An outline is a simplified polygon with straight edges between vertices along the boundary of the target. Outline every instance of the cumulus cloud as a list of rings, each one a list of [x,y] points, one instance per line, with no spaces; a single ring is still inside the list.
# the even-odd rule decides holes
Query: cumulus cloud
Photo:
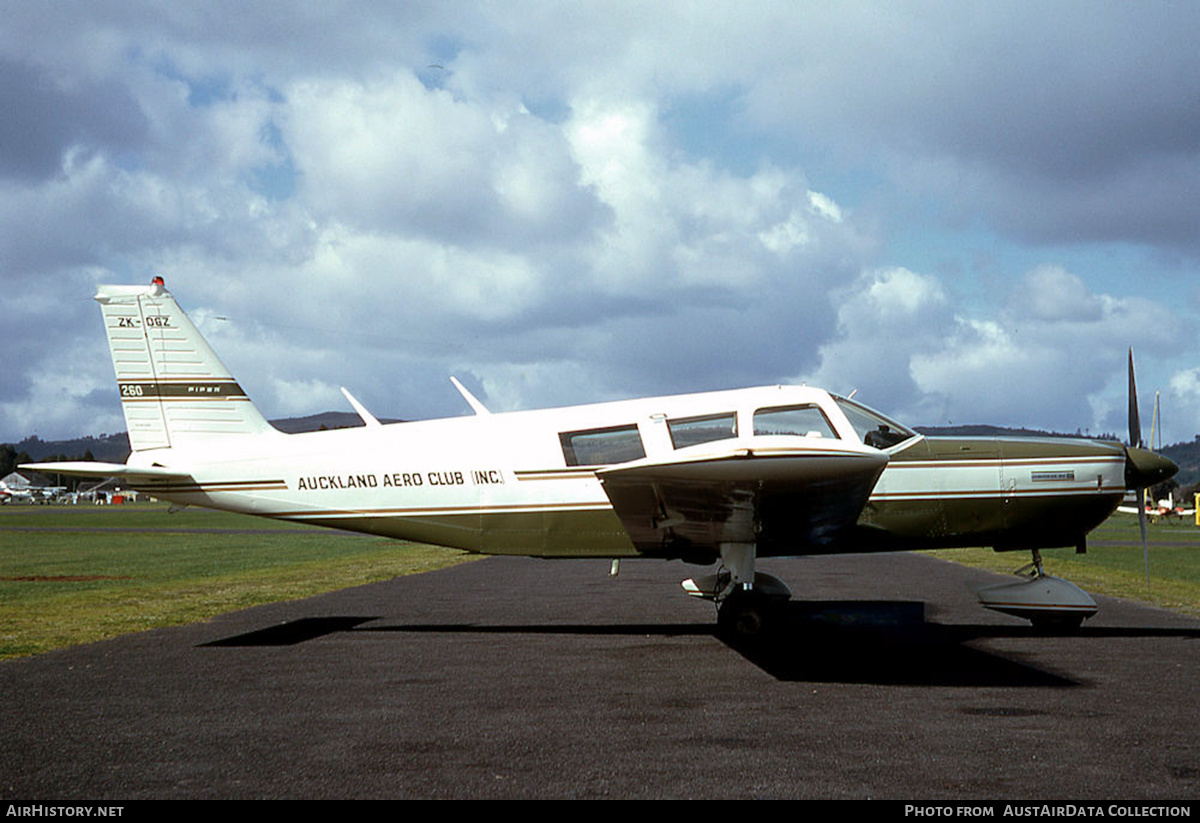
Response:
[[[519,109],[488,100],[462,100],[441,89],[427,89],[410,73],[403,72],[369,85],[332,81],[300,83],[287,91],[288,107],[281,131],[301,172],[304,197],[320,214],[364,230],[418,233],[456,243],[513,244],[578,232],[592,220],[591,203],[574,185],[578,176],[563,140],[550,125]]]
[[[0,33],[0,107],[23,114],[0,124],[0,266],[12,354],[0,379],[0,438],[18,438],[37,419],[43,436],[85,433],[119,405],[64,361],[58,346],[99,351],[98,380],[109,378],[90,290],[98,281],[141,282],[160,272],[269,415],[324,410],[346,383],[379,415],[413,417],[460,412],[445,374],[467,375],[497,409],[804,379],[860,396],[915,423],[973,420],[1066,427],[1102,423],[1116,407],[1125,346],[1137,345],[1151,385],[1174,374],[1173,400],[1191,399],[1196,327],[1166,299],[1197,256],[1195,85],[1185,12],[1107,4],[1059,10],[1031,27],[1026,11],[890,5],[760,4],[747,9],[713,4],[483,7],[455,5],[327,4],[284,16],[268,6],[127,4],[15,5]],[[988,258],[986,272],[963,262]]]
[[[28,184],[56,176],[61,172],[62,159],[68,151],[87,153],[135,148],[145,139],[147,127],[145,114],[126,89],[115,83],[85,83],[73,88],[59,83],[45,70],[30,64],[0,57],[0,145],[0,176]]]
[[[1196,184],[1200,114],[1192,102],[1200,91],[1187,44],[1200,11],[1173,3],[1151,7],[1104,3],[1039,10],[1001,4],[987,7],[866,5],[838,11],[808,8],[789,23],[806,44],[800,56],[786,56],[787,40],[768,38],[756,58],[777,60],[778,70],[747,87],[746,115],[770,130],[788,128],[817,143],[874,165],[905,189],[927,192],[981,214],[1008,230],[1041,242],[1092,241],[1104,238],[1169,244],[1195,254],[1197,203],[1186,195]]]
[[[1169,380],[1169,393],[1168,401],[1165,405],[1169,413],[1177,416],[1176,420],[1170,421],[1169,431],[1192,433],[1200,432],[1200,367],[1177,371]],[[1168,427],[1168,421],[1164,418],[1163,425]],[[1172,442],[1169,437],[1162,442]]]
[[[19,393],[7,394],[0,402],[0,418],[15,430],[27,436],[37,434],[48,440],[79,425],[81,420],[88,420],[88,428],[79,430],[78,436],[121,431],[126,428],[117,403],[104,404],[101,396],[112,392],[113,384],[106,371],[111,368],[106,353],[99,347],[90,352],[82,352],[76,348],[56,345],[51,352],[43,353],[39,358],[40,370],[27,376],[27,383]],[[96,406],[98,402],[108,407],[97,413]]]
[[[1065,270],[1060,266],[1044,265],[1036,268],[1025,275],[1019,288],[1012,294],[1013,310],[1039,321],[1070,321],[1093,322],[1101,318],[1104,312],[1104,302],[1101,297],[1091,294],[1082,278]]]
[[[1124,376],[1125,349],[1130,345],[1153,352],[1167,345],[1183,330],[1181,321],[1161,305],[1143,298],[1120,298],[1092,292],[1079,277],[1056,266],[1041,265],[1026,273],[1011,289],[1003,309],[992,316],[972,316],[955,309],[939,279],[902,269],[869,271],[839,297],[837,338],[821,348],[822,366],[807,379],[842,391],[861,387],[863,400],[912,420],[930,424],[987,423],[1065,430],[1124,431],[1124,408],[1111,399],[1110,389]]]
[[[837,292],[837,336],[820,347],[820,368],[798,379],[844,394],[858,388],[864,402],[899,414],[912,413],[920,401],[920,388],[912,372],[912,359],[940,346],[953,322],[948,296],[936,278],[899,268],[864,271],[848,288]]]

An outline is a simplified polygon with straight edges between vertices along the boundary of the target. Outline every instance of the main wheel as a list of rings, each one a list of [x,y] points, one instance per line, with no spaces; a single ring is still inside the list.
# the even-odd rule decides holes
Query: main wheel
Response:
[[[722,633],[737,639],[758,639],[769,629],[774,610],[772,602],[767,598],[756,594],[736,594],[729,597],[721,604],[718,614],[718,628]]]

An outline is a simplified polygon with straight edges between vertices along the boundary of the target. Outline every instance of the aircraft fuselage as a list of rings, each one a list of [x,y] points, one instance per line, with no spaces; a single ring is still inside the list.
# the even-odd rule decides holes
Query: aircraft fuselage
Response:
[[[634,545],[599,478],[608,466],[636,459],[666,459],[686,449],[766,454],[765,446],[827,447],[837,454],[872,452],[833,396],[817,388],[773,386],[767,387],[289,435],[273,433],[229,440],[234,453],[222,459],[219,441],[195,456],[179,449],[161,452],[174,464],[193,467],[194,482],[145,482],[137,487],[164,499],[459,548],[472,552],[560,557],[680,556],[702,563],[717,559],[712,548],[664,538],[660,546]],[[881,551],[985,545],[1012,549],[1075,545],[1116,508],[1124,492],[1125,451],[1119,444],[1071,439],[946,439],[915,435],[880,450],[888,459],[852,529],[843,529],[824,542],[799,542],[788,531],[755,524],[759,556]],[[814,408],[829,428],[800,434],[762,433],[762,410]],[[138,463],[154,464],[156,449],[135,454]],[[666,519],[652,527],[671,530]]]

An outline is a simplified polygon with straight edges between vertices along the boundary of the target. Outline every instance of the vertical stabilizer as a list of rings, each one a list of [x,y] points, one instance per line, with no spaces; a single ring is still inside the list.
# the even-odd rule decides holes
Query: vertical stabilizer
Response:
[[[100,285],[95,298],[101,305],[130,440],[132,451],[202,445],[231,436],[274,432],[166,288],[158,276],[149,287]]]

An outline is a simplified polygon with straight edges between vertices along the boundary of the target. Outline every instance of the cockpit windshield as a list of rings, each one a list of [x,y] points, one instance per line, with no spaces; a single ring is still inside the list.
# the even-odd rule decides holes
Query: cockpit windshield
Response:
[[[913,431],[869,408],[842,397],[834,396],[835,401],[844,413],[864,444],[879,449],[887,449],[917,435]]]

